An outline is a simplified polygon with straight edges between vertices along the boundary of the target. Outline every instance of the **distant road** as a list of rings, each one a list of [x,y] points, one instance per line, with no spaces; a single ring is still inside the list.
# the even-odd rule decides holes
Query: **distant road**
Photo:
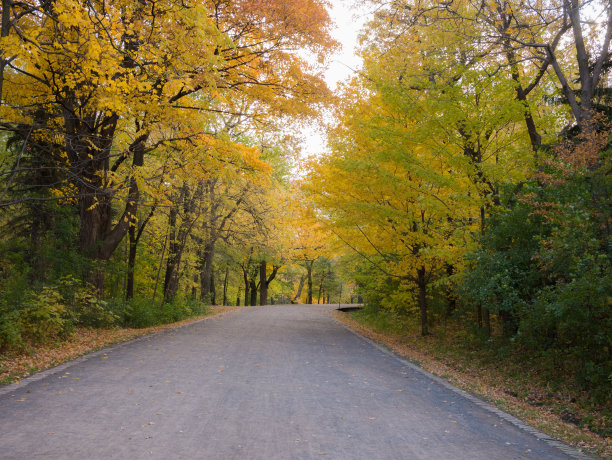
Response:
[[[511,423],[423,373],[344,328],[329,315],[333,306],[282,306],[251,307],[105,350],[36,380],[0,389],[0,459],[13,459],[343,459],[564,459],[572,456]]]

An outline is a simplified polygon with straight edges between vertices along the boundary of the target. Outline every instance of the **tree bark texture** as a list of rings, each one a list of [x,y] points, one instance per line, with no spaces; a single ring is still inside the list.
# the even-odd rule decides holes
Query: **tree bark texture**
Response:
[[[10,32],[10,15],[12,3],[12,0],[2,0],[2,13],[0,31],[0,37],[4,38],[8,36]],[[9,57],[2,54],[0,57],[0,106],[2,103],[3,88],[4,76],[4,71],[7,61]]]
[[[250,301],[250,285],[248,277],[248,265],[247,268],[243,267],[242,266],[244,285],[245,285],[244,306],[248,306]]]
[[[212,288],[211,283],[213,268],[213,263],[215,250],[215,246],[214,242],[209,242],[204,248],[198,251],[198,266],[200,274],[200,300],[204,302],[209,302]]]
[[[300,297],[301,299],[301,294],[303,289],[304,283],[306,279],[306,275],[302,275],[300,278],[300,283],[299,281],[298,289],[296,294],[292,300],[294,302],[299,302]]]
[[[419,306],[421,321],[421,335],[425,336],[429,334],[428,325],[428,318],[427,291],[426,272],[425,267],[420,267],[417,271],[418,302]]]
[[[258,292],[257,285],[255,279],[251,279],[249,280],[250,290],[250,306],[256,306],[257,304],[257,290]]]
[[[275,278],[278,272],[279,266],[273,265],[272,273],[268,278],[267,273],[267,262],[264,260],[260,262],[260,305],[268,305],[268,289],[270,284]]]
[[[215,305],[217,304],[216,299],[216,292],[215,277],[215,273],[211,271],[210,278],[210,299],[211,305]]]
[[[227,307],[228,303],[227,290],[228,286],[229,268],[230,267],[226,267],[225,272],[223,287],[223,298],[222,305]]]
[[[156,211],[156,204],[151,209],[145,220],[136,228],[137,224],[135,221],[130,225],[128,233],[129,239],[128,265],[127,272],[126,295],[126,300],[132,299],[134,295],[134,278],[136,262],[137,246],[140,240],[144,230],[149,221]]]
[[[181,187],[176,201],[172,200],[175,204],[171,208],[169,214],[169,223],[170,231],[169,238],[168,260],[164,288],[164,300],[171,300],[175,297],[178,291],[181,259],[188,238],[192,231],[197,219],[196,210],[196,202],[201,193],[201,186],[197,187],[195,193],[191,194],[188,184],[184,183]],[[183,211],[180,226],[178,223],[178,218],[180,207]]]
[[[168,299],[171,300],[178,288],[178,269],[179,257],[176,227],[178,211],[178,206],[175,205],[170,208],[168,224],[169,228],[169,234],[168,255],[166,265],[166,269],[164,281],[163,294],[164,301]]]
[[[267,264],[265,260],[260,261],[260,305],[267,305],[268,301],[268,293],[267,272]]]
[[[306,266],[307,268],[307,304],[312,304],[313,298],[313,289],[312,270],[314,262],[314,260],[310,260],[312,261],[308,261]]]

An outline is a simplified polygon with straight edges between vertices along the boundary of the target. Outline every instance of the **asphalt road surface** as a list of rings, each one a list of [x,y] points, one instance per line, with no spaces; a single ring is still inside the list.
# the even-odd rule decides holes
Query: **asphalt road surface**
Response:
[[[221,316],[107,349],[24,382],[0,389],[0,459],[13,459],[325,459],[572,459],[572,450],[540,437],[490,409],[487,405],[456,390],[349,331],[332,318],[330,306],[295,306],[249,307]]]

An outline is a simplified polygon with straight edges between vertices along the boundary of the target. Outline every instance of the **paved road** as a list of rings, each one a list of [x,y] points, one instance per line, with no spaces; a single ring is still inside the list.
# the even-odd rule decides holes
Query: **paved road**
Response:
[[[328,306],[270,306],[245,309],[106,350],[27,384],[0,390],[0,459],[175,459],[439,459],[564,459],[570,456],[430,378],[399,359],[374,347],[333,320]]]

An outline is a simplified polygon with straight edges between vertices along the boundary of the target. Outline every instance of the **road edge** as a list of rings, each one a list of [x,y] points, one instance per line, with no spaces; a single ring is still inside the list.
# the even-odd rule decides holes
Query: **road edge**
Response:
[[[539,440],[544,441],[550,446],[575,459],[585,459],[592,460],[598,458],[585,453],[554,438],[540,431],[514,416],[494,406],[477,396],[455,386],[448,381],[427,371],[408,359],[394,352],[384,345],[359,333],[330,314],[330,317],[338,324],[356,336],[374,347],[381,352],[396,359],[409,368],[427,377],[445,388],[466,399],[480,407],[498,416],[516,427],[533,435]]]
[[[71,360],[38,372],[21,380],[17,383],[8,384],[0,387],[0,396],[4,395],[28,386],[33,383],[66,370],[75,365],[100,356],[119,348],[134,343],[150,339],[155,336],[160,334],[169,333],[176,330],[204,322],[219,319],[227,315],[241,310],[235,309],[208,316],[194,321],[167,328],[162,330],[153,332],[121,342],[110,345],[95,351],[90,352]]]

